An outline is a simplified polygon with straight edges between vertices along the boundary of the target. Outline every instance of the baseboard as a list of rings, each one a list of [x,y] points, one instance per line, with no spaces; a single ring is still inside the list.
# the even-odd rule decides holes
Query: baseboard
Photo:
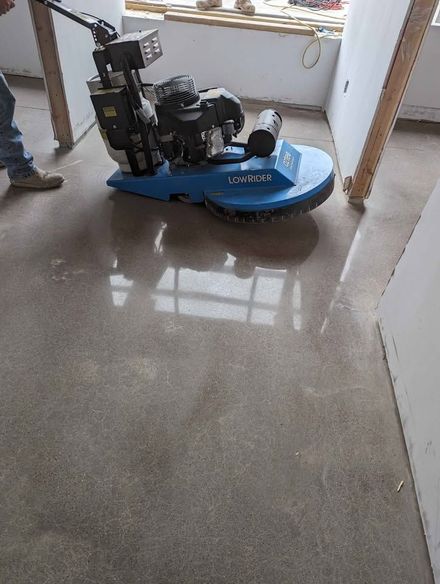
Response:
[[[403,104],[400,109],[398,116],[398,118],[411,120],[422,121],[435,122],[440,123],[440,108],[432,108],[428,107]]]
[[[247,104],[259,106],[263,109],[271,106],[275,107],[279,105],[293,109],[298,110],[304,110],[318,112],[322,112],[324,111],[323,107],[315,105],[310,105],[300,104],[283,99],[264,98],[258,99],[252,97],[248,97],[240,95],[239,97],[245,106]]]
[[[16,76],[34,78],[39,79],[43,79],[43,75],[41,74],[37,74],[33,72],[19,70],[0,67],[0,70],[3,74],[8,75],[12,75]]]

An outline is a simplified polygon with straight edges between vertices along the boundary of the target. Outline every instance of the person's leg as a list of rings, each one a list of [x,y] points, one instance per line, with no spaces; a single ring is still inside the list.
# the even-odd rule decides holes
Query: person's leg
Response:
[[[26,178],[36,173],[32,155],[28,152],[24,148],[22,135],[13,119],[15,108],[15,99],[8,86],[3,74],[0,71],[0,161],[6,166],[10,180],[18,180]]]
[[[32,189],[48,189],[60,186],[65,179],[61,174],[44,171],[35,166],[32,155],[25,150],[23,143],[23,137],[16,124],[13,118],[15,109],[15,98],[10,90],[2,73],[0,71],[0,161],[7,169],[11,184],[16,187]]]

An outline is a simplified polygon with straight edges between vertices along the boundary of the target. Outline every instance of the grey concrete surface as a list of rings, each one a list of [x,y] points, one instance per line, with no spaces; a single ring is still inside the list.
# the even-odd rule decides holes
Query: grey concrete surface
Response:
[[[10,189],[5,171],[0,171],[0,400],[0,581],[5,584],[429,584],[432,578],[403,439],[376,322],[375,306],[439,173],[440,137],[436,129],[425,125],[422,132],[407,124],[397,129],[388,148],[373,193],[364,211],[346,204],[339,179],[333,197],[312,213],[282,225],[240,226],[223,224],[202,207],[157,202],[109,190],[104,181],[114,168],[95,129],[71,152],[57,151],[41,89],[14,82],[18,101],[17,118],[40,166],[64,171],[67,181],[60,190],[35,193]],[[331,136],[322,114],[283,108],[285,134],[295,142],[318,145],[334,156]],[[247,104],[250,120],[257,112],[256,104]]]

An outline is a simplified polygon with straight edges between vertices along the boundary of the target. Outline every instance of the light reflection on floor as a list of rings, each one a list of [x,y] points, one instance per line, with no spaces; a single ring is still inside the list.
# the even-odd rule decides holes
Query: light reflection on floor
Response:
[[[159,206],[151,208],[121,195],[113,197],[114,207],[112,217],[112,247],[114,252],[110,277],[111,303],[121,315],[131,309],[139,298],[144,298],[156,313],[204,319],[232,321],[270,327],[276,326],[297,331],[304,329],[304,285],[301,274],[302,267],[319,242],[319,229],[312,215],[302,215],[290,224],[247,226],[230,225],[203,215],[200,209],[183,205],[177,217],[172,206]]]
[[[130,289],[133,285],[134,281],[128,279],[122,274],[112,274],[109,276],[111,289],[113,304],[116,307],[120,307],[124,306],[129,294]],[[116,259],[112,267],[117,268],[117,261]]]
[[[223,319],[272,326],[278,311],[285,286],[287,270],[279,270],[257,267],[251,277],[243,280],[235,275],[233,266],[235,258],[228,253],[228,259],[220,269],[201,272],[187,268],[168,267],[161,278],[152,297],[155,301],[155,311],[213,319]],[[293,289],[293,325],[296,330],[301,329],[301,288],[300,281],[296,280]]]

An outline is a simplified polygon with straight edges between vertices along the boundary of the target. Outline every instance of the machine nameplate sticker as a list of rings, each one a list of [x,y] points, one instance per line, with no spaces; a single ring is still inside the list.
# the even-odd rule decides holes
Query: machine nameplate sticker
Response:
[[[238,184],[253,183],[268,182],[272,181],[272,174],[249,174],[247,175],[233,176],[229,176],[228,179],[229,184]]]
[[[102,110],[104,114],[105,117],[108,118],[116,117],[118,116],[116,108],[113,106],[106,106],[108,107],[103,107]]]

